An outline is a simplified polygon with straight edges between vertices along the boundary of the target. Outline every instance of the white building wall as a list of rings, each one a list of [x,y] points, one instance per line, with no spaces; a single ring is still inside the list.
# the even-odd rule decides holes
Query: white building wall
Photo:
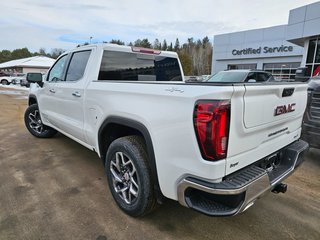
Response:
[[[302,62],[301,66],[305,66],[309,44],[309,40],[317,36],[320,36],[320,1],[315,3],[311,4],[294,9],[291,10],[289,14],[288,26],[287,37],[286,35],[287,40],[291,42],[299,45],[304,47]]]
[[[227,64],[257,64],[257,69],[262,69],[264,63],[276,63],[301,62],[302,56],[304,52],[303,48],[287,41],[286,42],[287,30],[287,25],[282,25],[278,26],[252,30],[219,35],[214,37],[214,47],[212,63],[212,73],[227,69]],[[235,50],[239,51],[249,49],[260,49],[260,53],[236,54]],[[281,46],[285,46],[287,51],[272,51],[274,52],[265,51],[265,47],[274,49],[275,48],[280,48]],[[288,50],[290,46],[290,51]]]
[[[22,73],[45,73],[47,72],[49,68],[37,68],[23,67],[22,69]]]
[[[287,36],[286,37],[288,41],[304,46],[305,42],[305,39],[314,36],[320,35],[320,1],[315,3],[311,4],[294,9],[290,10],[289,16]]]

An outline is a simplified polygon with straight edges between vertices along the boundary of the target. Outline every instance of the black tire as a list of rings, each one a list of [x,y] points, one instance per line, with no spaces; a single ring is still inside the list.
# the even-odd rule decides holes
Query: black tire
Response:
[[[9,85],[9,84],[8,80],[4,79],[2,81],[1,79],[1,84],[4,85]]]
[[[109,187],[114,199],[119,207],[121,209],[127,214],[134,217],[144,216],[154,210],[157,204],[156,198],[154,194],[153,184],[153,180],[148,162],[148,159],[144,142],[140,136],[127,136],[119,138],[112,142],[107,151],[105,162],[105,171],[107,176]],[[121,158],[121,152],[124,160],[128,162],[122,167],[127,167],[128,169],[117,170],[116,164],[117,158]],[[128,191],[125,195],[132,201],[130,203],[126,202],[124,195],[116,190],[125,189],[127,185],[130,186]],[[122,182],[116,181],[111,169],[111,167],[118,177],[124,181]],[[131,187],[133,192],[138,192],[136,197],[131,191]],[[131,174],[133,172],[133,167],[135,168],[135,173]],[[138,185],[138,189],[134,183],[134,181]],[[133,165],[131,168],[130,160]],[[132,197],[129,197],[130,193]]]
[[[39,109],[37,104],[32,104],[27,108],[25,112],[24,119],[25,125],[29,132],[36,137],[41,138],[50,138],[54,136],[57,132],[57,131],[43,124],[40,115]]]

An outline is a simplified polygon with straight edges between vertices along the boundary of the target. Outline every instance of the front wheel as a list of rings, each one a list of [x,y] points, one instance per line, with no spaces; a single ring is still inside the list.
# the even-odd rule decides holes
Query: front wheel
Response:
[[[40,138],[49,138],[54,136],[57,132],[57,131],[43,124],[42,120],[41,119],[40,112],[37,104],[32,104],[26,109],[24,117],[25,125],[29,132],[33,135]]]
[[[149,165],[148,164],[148,159],[143,139],[139,136],[125,136],[117,139],[111,143],[106,155],[105,170],[108,180],[109,187],[115,201],[122,210],[130,216],[137,217],[145,215],[153,210],[156,206],[156,200],[153,189],[153,182]]]

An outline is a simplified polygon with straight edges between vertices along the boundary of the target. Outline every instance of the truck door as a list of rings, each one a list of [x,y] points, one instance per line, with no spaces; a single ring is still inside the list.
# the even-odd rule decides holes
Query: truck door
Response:
[[[78,51],[70,54],[68,64],[66,68],[64,80],[56,82],[54,88],[55,113],[54,120],[54,125],[63,132],[64,132],[86,143],[84,131],[84,91],[86,84],[86,69],[89,58],[92,50],[88,50]]]
[[[44,82],[43,87],[38,91],[41,91],[41,94],[39,94],[39,100],[38,98],[39,107],[41,114],[42,121],[46,124],[51,124],[55,126],[54,122],[56,113],[55,112],[56,108],[57,108],[55,100],[55,86],[57,81],[61,81],[64,79],[64,75],[66,67],[68,56],[69,55],[63,55],[58,59],[48,73],[48,74]]]

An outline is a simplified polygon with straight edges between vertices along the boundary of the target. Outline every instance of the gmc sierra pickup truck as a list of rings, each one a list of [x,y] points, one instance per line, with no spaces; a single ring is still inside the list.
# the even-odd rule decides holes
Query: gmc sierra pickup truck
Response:
[[[176,53],[171,52],[109,44],[83,46],[61,55],[48,72],[43,81],[40,73],[29,73],[27,78],[32,84],[29,96],[29,106],[25,113],[25,124],[30,133],[37,137],[44,138],[52,137],[58,131],[97,153],[101,158],[104,165],[109,187],[115,201],[122,210],[132,216],[141,216],[148,213],[166,198],[177,200],[182,205],[211,216],[230,216],[243,212],[266,192],[286,192],[286,185],[281,182],[290,175],[303,160],[303,154],[308,150],[308,144],[300,139],[302,119],[307,100],[307,85],[302,83],[279,83],[275,82],[257,83],[228,81],[224,82],[185,82],[182,68]]]

